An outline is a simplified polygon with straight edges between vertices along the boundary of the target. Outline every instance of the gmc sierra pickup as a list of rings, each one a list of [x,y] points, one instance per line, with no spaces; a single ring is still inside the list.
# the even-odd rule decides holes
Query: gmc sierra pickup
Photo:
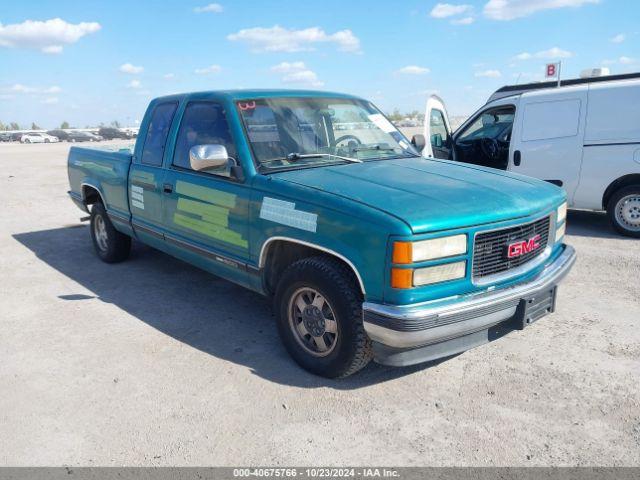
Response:
[[[82,209],[91,213],[91,236],[96,253],[105,263],[126,260],[133,238],[273,299],[280,336],[292,357],[306,370],[328,377],[346,376],[364,367],[372,358],[384,364],[401,366],[453,355],[496,338],[495,332],[527,326],[555,309],[557,285],[574,263],[575,251],[563,242],[566,220],[566,197],[561,189],[543,181],[493,169],[421,157],[425,137],[405,138],[371,102],[349,95],[303,91],[207,91],[153,99],[142,122],[134,149],[114,152],[72,146],[68,162],[71,199]]]

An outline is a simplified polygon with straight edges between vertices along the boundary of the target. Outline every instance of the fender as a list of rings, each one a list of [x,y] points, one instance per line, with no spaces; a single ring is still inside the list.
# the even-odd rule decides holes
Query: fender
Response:
[[[362,278],[356,267],[349,259],[335,251],[314,243],[300,240],[291,237],[279,236],[268,237],[263,244],[260,251],[259,264],[260,269],[264,268],[266,257],[267,248],[271,242],[281,240],[299,244],[320,250],[330,254],[344,261],[352,270],[355,274],[363,294],[366,294],[366,292]]]

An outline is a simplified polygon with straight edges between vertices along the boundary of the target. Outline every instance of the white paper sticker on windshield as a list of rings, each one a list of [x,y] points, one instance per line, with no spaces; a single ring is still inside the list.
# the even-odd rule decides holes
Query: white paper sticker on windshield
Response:
[[[390,121],[385,118],[382,114],[372,114],[367,116],[374,124],[384,132],[387,133],[395,132],[397,130]]]
[[[268,197],[264,197],[260,212],[260,218],[296,228],[308,231],[315,233],[317,228],[317,214],[301,211],[295,209],[295,203],[276,199]]]

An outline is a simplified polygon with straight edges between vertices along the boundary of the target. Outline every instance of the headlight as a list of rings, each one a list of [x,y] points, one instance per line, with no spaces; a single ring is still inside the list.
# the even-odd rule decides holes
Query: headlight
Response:
[[[555,236],[555,240],[556,244],[558,242],[564,237],[566,228],[566,223],[563,223],[563,224],[557,227],[556,230]]]
[[[406,264],[436,259],[465,254],[467,251],[467,236],[463,234],[453,236],[437,238],[414,242],[394,242],[393,255],[393,263],[400,264]]]
[[[557,222],[558,224],[563,222],[566,220],[567,212],[567,204],[566,202],[557,208]]]

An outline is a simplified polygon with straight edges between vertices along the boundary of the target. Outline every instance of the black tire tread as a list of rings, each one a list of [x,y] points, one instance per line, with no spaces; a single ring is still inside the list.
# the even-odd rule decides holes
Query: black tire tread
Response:
[[[303,258],[295,262],[288,267],[283,274],[283,279],[289,275],[303,272],[310,268],[317,271],[331,281],[341,292],[348,305],[348,311],[351,318],[353,330],[353,339],[352,343],[356,352],[350,363],[344,367],[342,371],[337,373],[333,378],[342,378],[352,375],[366,366],[373,357],[371,341],[365,331],[362,320],[362,295],[353,271],[345,264],[336,258],[326,255]],[[280,284],[278,289],[284,287]]]
[[[118,263],[126,260],[129,256],[131,248],[131,237],[117,231],[114,227],[102,203],[100,202],[94,204],[91,213],[91,223],[90,227],[92,240],[96,253],[100,259],[106,263]],[[102,252],[98,249],[94,235],[93,223],[95,215],[102,215],[107,229],[109,247],[107,252]]]

